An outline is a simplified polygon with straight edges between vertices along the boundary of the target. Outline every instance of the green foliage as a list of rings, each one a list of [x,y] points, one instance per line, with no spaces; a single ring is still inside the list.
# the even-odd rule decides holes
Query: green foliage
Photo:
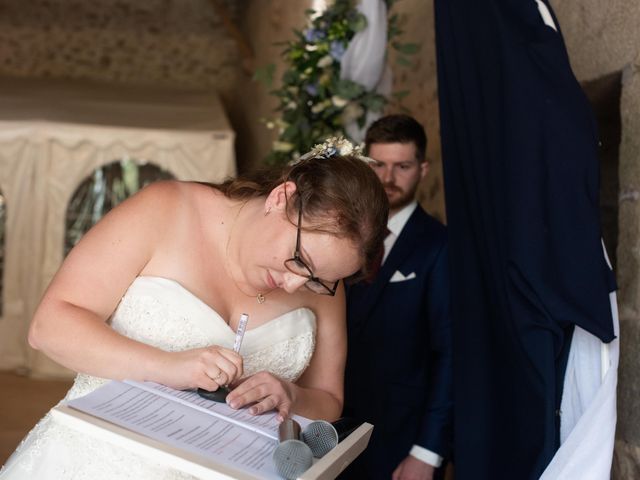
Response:
[[[252,79],[262,83],[269,87],[271,87],[275,73],[275,64],[269,64],[264,67],[258,68],[255,71]]]
[[[281,78],[281,86],[271,91],[278,100],[279,119],[265,121],[268,128],[277,129],[278,136],[266,160],[269,164],[284,164],[306,152],[329,137],[346,134],[344,126],[353,120],[363,127],[368,111],[381,112],[389,100],[376,92],[367,90],[364,86],[349,80],[340,79],[340,61],[354,35],[367,27],[367,20],[355,7],[356,2],[349,0],[336,0],[320,14],[307,9],[308,27],[302,31],[294,31],[295,40],[283,44],[282,56],[287,66]],[[397,15],[390,15],[388,21],[388,43],[400,53],[398,62],[402,58],[404,64],[411,64],[406,57],[419,51],[418,45],[393,41],[402,33]],[[254,79],[271,88],[276,67],[269,65],[254,72]],[[396,0],[387,0],[388,9]],[[403,96],[396,96],[398,102]]]

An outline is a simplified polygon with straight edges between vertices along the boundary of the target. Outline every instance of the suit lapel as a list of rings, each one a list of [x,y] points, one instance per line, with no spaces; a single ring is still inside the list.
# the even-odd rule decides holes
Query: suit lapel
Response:
[[[393,246],[374,281],[369,287],[363,301],[364,306],[361,313],[361,317],[366,324],[372,310],[376,305],[380,298],[382,292],[389,282],[391,277],[409,254],[413,251],[417,243],[424,240],[421,235],[422,231],[421,224],[419,217],[422,212],[420,206],[418,206],[405,225],[400,235]]]

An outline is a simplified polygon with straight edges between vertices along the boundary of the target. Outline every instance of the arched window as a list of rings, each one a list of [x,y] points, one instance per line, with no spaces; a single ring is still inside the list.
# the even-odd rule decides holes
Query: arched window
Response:
[[[145,186],[155,181],[174,178],[172,174],[150,163],[136,163],[133,159],[125,158],[108,164],[97,169],[81,183],[74,193],[67,208],[66,217],[65,246],[64,256],[76,245],[83,235],[105,215],[108,211]]]

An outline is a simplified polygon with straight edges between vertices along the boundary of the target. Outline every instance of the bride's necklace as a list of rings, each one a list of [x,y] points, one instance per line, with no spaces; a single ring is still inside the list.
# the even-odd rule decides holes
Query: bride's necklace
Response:
[[[255,298],[258,304],[262,304],[266,302],[266,297],[273,289],[269,290],[266,292],[259,292],[256,294],[249,294],[244,291],[239,285],[234,276],[229,262],[229,248],[231,240],[237,221],[242,210],[248,201],[245,201],[240,207],[237,212],[230,230],[228,239],[227,240],[225,255],[225,262],[227,271],[229,276],[238,290],[246,296],[249,297]]]

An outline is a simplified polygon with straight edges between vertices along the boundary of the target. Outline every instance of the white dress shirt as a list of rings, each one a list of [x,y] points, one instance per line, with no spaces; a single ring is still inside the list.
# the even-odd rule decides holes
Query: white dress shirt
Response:
[[[417,201],[413,201],[389,218],[387,227],[390,232],[384,240],[384,249],[383,264],[389,253],[406,224],[408,220],[417,207]],[[414,445],[409,453],[414,457],[421,461],[437,468],[441,466],[443,458],[436,453],[418,445]]]
[[[408,220],[417,206],[417,201],[413,201],[404,207],[399,211],[388,219],[387,227],[390,232],[386,237],[384,241],[384,249],[383,264],[395,242],[401,233]]]

